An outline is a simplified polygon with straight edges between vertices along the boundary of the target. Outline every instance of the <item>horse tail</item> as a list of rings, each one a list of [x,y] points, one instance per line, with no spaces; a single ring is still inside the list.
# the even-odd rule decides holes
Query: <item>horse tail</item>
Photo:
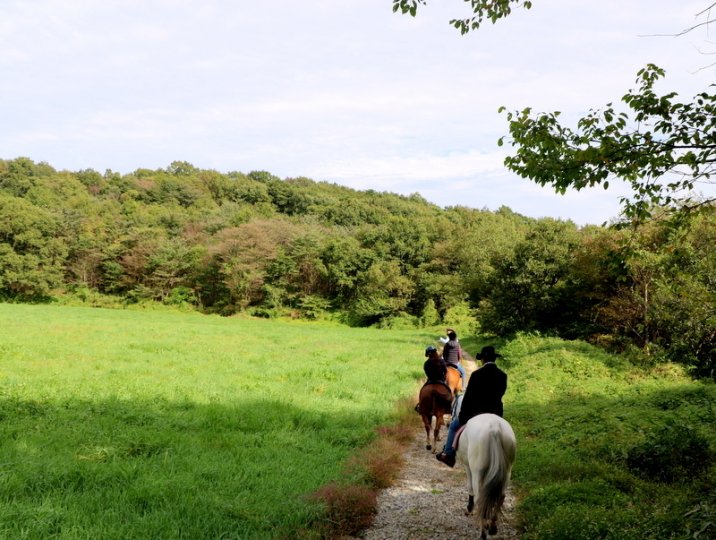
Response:
[[[491,519],[500,510],[503,500],[503,493],[509,480],[510,470],[510,464],[507,457],[507,449],[503,449],[502,437],[499,429],[491,429],[488,435],[487,445],[488,461],[489,465],[480,471],[480,478],[476,504],[478,517],[484,519]]]

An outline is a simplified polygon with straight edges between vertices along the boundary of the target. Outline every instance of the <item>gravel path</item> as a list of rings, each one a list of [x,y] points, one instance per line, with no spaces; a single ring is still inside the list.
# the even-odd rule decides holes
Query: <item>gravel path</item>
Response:
[[[405,454],[405,465],[398,479],[393,486],[382,491],[378,499],[378,512],[371,528],[360,537],[366,540],[432,540],[446,538],[453,540],[477,539],[477,530],[472,517],[464,515],[468,497],[465,471],[459,464],[451,469],[435,459],[435,455],[425,449],[425,432],[416,414],[416,434]],[[519,540],[513,517],[514,498],[509,488],[502,515],[498,523],[498,534],[488,538],[498,540]],[[447,432],[445,427],[440,431],[444,442]]]
[[[378,499],[378,511],[372,527],[363,533],[364,540],[432,540],[443,538],[457,540],[477,538],[477,531],[472,517],[465,514],[468,496],[464,469],[458,464],[452,469],[437,461],[430,451],[425,450],[425,433],[421,426],[405,455],[406,464],[394,486],[382,491]],[[514,499],[512,492],[508,490],[502,516],[498,522],[498,534],[488,538],[498,540],[517,540],[519,536],[515,528],[513,515]]]

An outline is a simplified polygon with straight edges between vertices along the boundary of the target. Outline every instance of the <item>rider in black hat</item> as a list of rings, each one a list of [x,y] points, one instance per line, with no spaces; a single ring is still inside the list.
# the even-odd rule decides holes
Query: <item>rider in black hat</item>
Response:
[[[453,468],[455,462],[455,450],[452,445],[457,429],[468,422],[470,418],[479,414],[490,413],[502,416],[503,412],[502,397],[507,389],[507,374],[500,369],[495,363],[496,358],[501,357],[492,346],[485,346],[475,358],[482,361],[482,366],[473,373],[470,378],[462,400],[459,415],[453,417],[449,427],[447,439],[442,453],[435,456],[438,460]]]

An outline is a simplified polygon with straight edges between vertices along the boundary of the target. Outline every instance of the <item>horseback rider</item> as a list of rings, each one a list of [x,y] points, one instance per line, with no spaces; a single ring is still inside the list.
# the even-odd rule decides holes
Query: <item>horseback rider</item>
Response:
[[[428,359],[423,363],[423,368],[427,378],[425,385],[430,384],[442,384],[453,394],[446,382],[447,366],[445,360],[440,355],[436,347],[430,345],[425,350],[425,356]]]
[[[461,364],[462,356],[462,350],[458,340],[456,332],[452,329],[448,328],[447,331],[447,341],[444,343],[443,348],[442,355],[447,365],[458,370],[460,374],[462,382],[462,387],[465,388],[465,370]]]
[[[425,350],[425,356],[428,359],[423,363],[423,368],[427,379],[422,388],[431,384],[437,384],[445,387],[449,393],[443,396],[448,407],[452,399],[452,391],[446,382],[447,366],[445,362],[436,347],[430,345]],[[420,412],[419,403],[415,408],[416,412]]]
[[[485,346],[475,358],[482,361],[482,366],[472,374],[462,399],[459,415],[454,415],[449,427],[447,439],[442,453],[436,455],[436,459],[451,467],[455,465],[455,457],[456,451],[453,447],[453,443],[457,430],[464,425],[474,416],[485,413],[491,413],[503,417],[503,406],[502,399],[507,387],[507,374],[494,364],[496,359],[501,357],[492,346]]]

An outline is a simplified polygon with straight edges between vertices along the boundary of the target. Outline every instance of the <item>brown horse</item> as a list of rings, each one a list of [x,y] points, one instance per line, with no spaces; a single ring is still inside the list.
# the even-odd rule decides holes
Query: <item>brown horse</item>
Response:
[[[444,420],[444,415],[450,414],[451,410],[453,397],[450,391],[445,385],[438,383],[427,383],[420,389],[419,402],[419,409],[426,432],[426,450],[433,450],[433,454],[437,449],[436,445],[439,438],[439,432]],[[432,445],[430,435],[433,417],[435,417],[435,426],[433,432],[433,436]]]
[[[463,391],[462,384],[462,379],[460,373],[458,369],[454,367],[448,366],[446,377],[446,381],[452,392],[453,396],[456,396]]]

